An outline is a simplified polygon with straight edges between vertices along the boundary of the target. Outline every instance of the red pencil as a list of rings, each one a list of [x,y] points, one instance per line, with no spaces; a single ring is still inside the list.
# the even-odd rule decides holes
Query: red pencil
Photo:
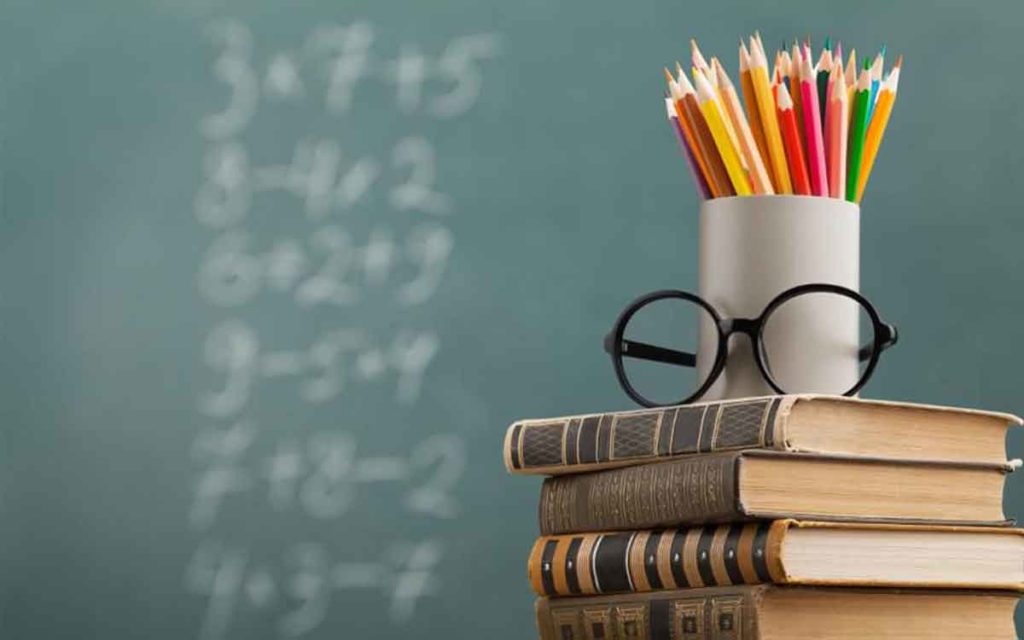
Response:
[[[800,195],[811,195],[811,188],[794,109],[792,100],[785,83],[778,85],[777,102],[777,114],[780,128],[786,151],[788,165],[793,185],[793,193]]]

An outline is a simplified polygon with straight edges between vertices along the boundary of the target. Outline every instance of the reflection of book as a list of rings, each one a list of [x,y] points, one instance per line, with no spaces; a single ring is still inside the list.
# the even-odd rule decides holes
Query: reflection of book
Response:
[[[588,595],[762,583],[827,586],[979,588],[1024,591],[1024,530],[1005,528],[820,522],[780,520],[671,530],[588,534],[542,537],[535,542],[528,561],[528,574],[533,589],[540,595]]]
[[[694,589],[583,598],[539,598],[535,606],[541,640],[588,640],[594,638],[655,640],[875,640],[879,638],[900,638],[904,640],[937,640],[943,638],[969,638],[973,640],[1003,640],[1014,637],[1013,613],[1018,597],[1014,594],[991,592],[859,590],[850,589],[762,586],[750,586]]]
[[[546,478],[542,487],[539,512],[541,534],[651,528],[786,517],[817,519],[976,524],[1007,524],[1002,510],[1003,490],[1009,466],[885,460],[754,450],[689,456],[636,466]]]
[[[993,463],[1005,462],[1005,434],[1008,426],[1021,424],[1021,419],[1007,414],[914,404],[863,400],[833,396],[791,395],[727,401],[632,411],[519,421],[509,426],[504,445],[505,466],[513,473],[557,474],[633,464],[681,455],[715,451],[760,448],[799,452],[921,460]]]

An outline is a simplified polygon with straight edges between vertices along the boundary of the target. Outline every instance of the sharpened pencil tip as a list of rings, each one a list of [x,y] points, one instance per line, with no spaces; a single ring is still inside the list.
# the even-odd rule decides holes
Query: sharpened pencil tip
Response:
[[[664,70],[665,75],[667,82],[671,85],[672,82],[674,82],[674,79],[671,73],[667,67],[665,67]]]
[[[826,36],[824,43],[824,49],[830,51],[831,51],[832,47],[831,37],[830,36]]]
[[[897,59],[894,66],[896,68],[900,68],[902,64],[903,59],[903,55],[901,54]]]

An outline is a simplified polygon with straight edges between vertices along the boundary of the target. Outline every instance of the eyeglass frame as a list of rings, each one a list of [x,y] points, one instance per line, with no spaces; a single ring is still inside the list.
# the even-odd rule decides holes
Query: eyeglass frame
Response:
[[[848,396],[855,394],[868,382],[876,367],[882,352],[897,343],[898,333],[895,326],[882,320],[874,305],[858,292],[840,285],[825,283],[810,283],[792,287],[775,296],[756,318],[723,318],[715,308],[698,295],[679,290],[665,289],[648,293],[634,300],[621,312],[612,329],[604,338],[604,351],[610,355],[619,384],[629,397],[643,407],[667,406],[671,404],[689,404],[704,395],[720,376],[726,365],[729,339],[736,333],[748,335],[755,361],[763,378],[776,393],[787,394],[772,376],[765,362],[763,334],[766,320],[779,306],[795,297],[809,293],[830,293],[847,296],[858,302],[871,319],[874,338],[872,343],[858,348],[858,361],[868,360],[867,366],[855,385],[841,395]],[[624,339],[624,332],[628,323],[640,309],[653,302],[671,298],[680,298],[698,305],[712,317],[718,337],[718,345],[713,367],[703,384],[690,396],[680,401],[666,404],[651,402],[636,390],[625,371],[623,357],[631,357],[681,366],[696,367],[697,355]],[[649,356],[626,354],[631,348]]]

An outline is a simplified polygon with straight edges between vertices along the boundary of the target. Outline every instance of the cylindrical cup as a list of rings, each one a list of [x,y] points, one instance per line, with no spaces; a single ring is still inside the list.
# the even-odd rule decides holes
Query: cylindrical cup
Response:
[[[734,318],[757,318],[777,294],[798,285],[812,283],[837,284],[859,292],[859,207],[853,203],[831,198],[787,195],[731,197],[705,200],[700,208],[699,257],[699,294],[724,316]],[[789,314],[772,323],[772,367],[788,370],[784,391],[788,393],[818,392],[843,393],[858,376],[859,315],[848,312],[849,306],[841,302],[814,305],[813,314]],[[711,400],[775,394],[758,369],[749,340],[735,334],[729,342],[725,369],[702,399]],[[703,322],[699,329],[698,374],[704,380],[713,365],[719,336],[710,322]]]

